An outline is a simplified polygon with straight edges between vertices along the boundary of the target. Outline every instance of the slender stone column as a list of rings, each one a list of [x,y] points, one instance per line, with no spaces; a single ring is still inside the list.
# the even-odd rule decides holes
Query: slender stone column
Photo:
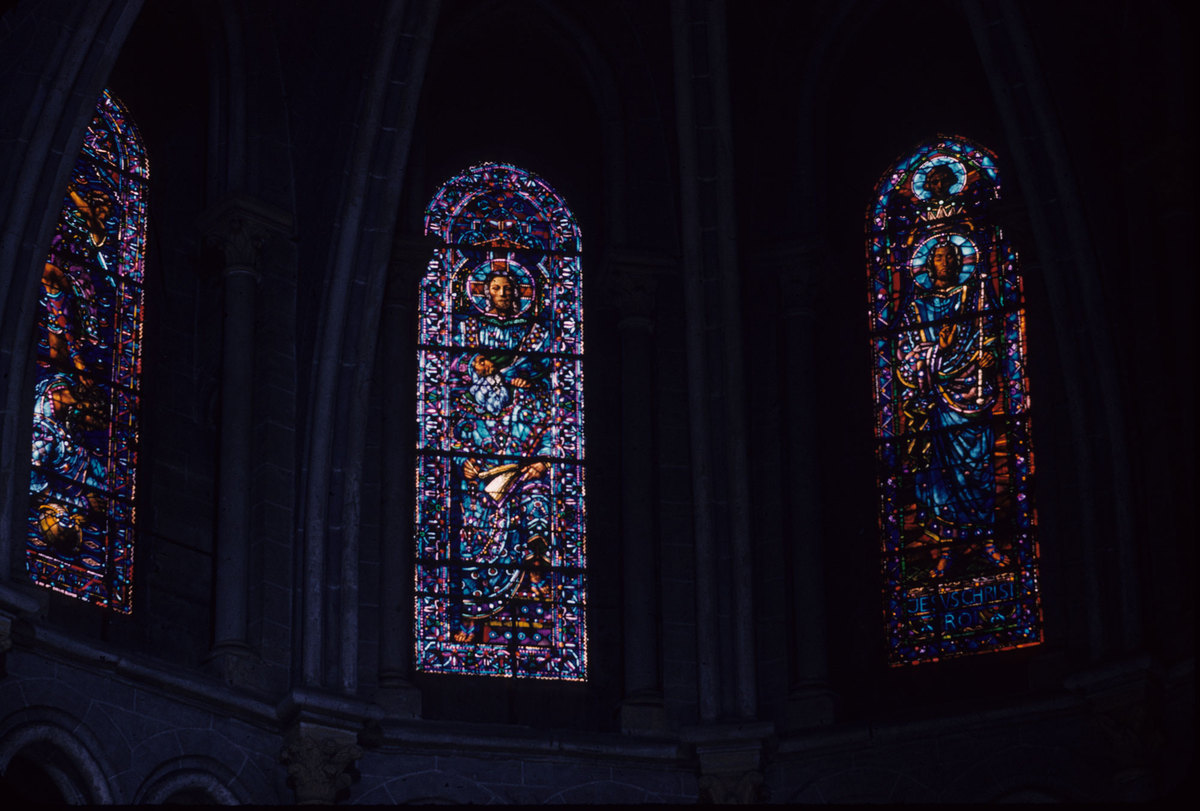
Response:
[[[790,573],[795,657],[791,667],[791,686],[787,706],[787,725],[794,728],[824,725],[833,722],[833,697],[827,686],[826,624],[822,558],[820,477],[816,462],[816,423],[814,413],[813,359],[817,356],[814,302],[821,273],[822,258],[819,250],[797,251],[788,258],[790,266],[779,274],[779,290],[783,305],[783,334],[789,337],[785,349],[790,359],[784,397],[789,483],[789,543],[792,552]]]
[[[703,722],[714,722],[721,712],[720,641],[714,631],[718,627],[717,544],[713,505],[716,488],[713,473],[709,399],[707,395],[707,369],[710,358],[706,349],[705,266],[701,212],[700,158],[696,135],[697,125],[693,95],[694,73],[692,38],[692,10],[684,0],[673,0],[671,7],[672,41],[676,95],[676,127],[679,138],[680,196],[688,386],[688,407],[692,481],[693,525],[695,552],[696,647],[699,716]]]
[[[247,639],[248,617],[248,577],[251,524],[255,301],[261,250],[270,231],[288,232],[287,218],[249,197],[234,197],[225,201],[202,218],[202,227],[209,243],[219,252],[223,265],[224,297],[218,511],[216,554],[213,660],[227,681],[241,681],[250,651]]]
[[[679,156],[681,228],[688,345],[689,413],[692,436],[693,500],[695,505],[698,680],[701,719],[710,722],[723,714],[752,719],[758,710],[754,623],[753,576],[742,332],[740,317],[740,273],[737,260],[730,93],[726,64],[726,29],[724,3],[673,0],[671,14]]]
[[[415,332],[414,305],[421,272],[429,258],[429,246],[419,241],[396,246],[383,308],[376,366],[389,371],[381,377],[383,465],[381,475],[383,529],[380,540],[379,691],[374,700],[390,713],[407,717],[420,716],[421,694],[408,680],[412,666],[414,601],[413,596],[413,451],[415,348],[413,341]]]
[[[617,302],[622,314],[618,323],[621,358],[621,499],[624,597],[623,624],[625,686],[621,710],[621,725],[624,732],[665,732],[666,720],[659,680],[659,657],[655,620],[659,613],[649,608],[655,603],[654,579],[656,551],[652,509],[653,471],[650,461],[652,450],[652,417],[649,393],[653,390],[652,315],[654,306],[655,278],[648,273],[624,268],[617,281]]]

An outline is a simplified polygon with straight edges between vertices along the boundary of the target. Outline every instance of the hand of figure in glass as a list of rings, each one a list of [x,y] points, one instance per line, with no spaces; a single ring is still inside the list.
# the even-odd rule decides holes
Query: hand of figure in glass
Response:
[[[527,388],[531,385],[527,379],[519,377],[513,377],[509,382],[513,387],[521,389]]]
[[[949,346],[954,342],[957,324],[945,324],[939,329],[938,336],[938,346],[943,349]]]
[[[88,491],[85,496],[90,510],[94,517],[102,517],[107,514],[108,508],[107,500],[100,494],[93,491]]]
[[[476,461],[472,459],[467,459],[463,464],[463,476],[468,480],[474,480],[478,478],[481,471],[481,469]]]
[[[542,477],[548,469],[548,464],[541,461],[537,461],[523,467],[521,475],[521,480],[528,480]]]

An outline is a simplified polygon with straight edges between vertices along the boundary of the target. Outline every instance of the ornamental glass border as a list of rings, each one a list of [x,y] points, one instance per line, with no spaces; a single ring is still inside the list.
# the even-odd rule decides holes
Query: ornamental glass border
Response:
[[[36,333],[30,498],[25,547],[26,569],[35,584],[124,614],[132,612],[136,477],[143,307],[143,285],[149,167],[140,136],[122,104],[106,89],[101,95],[68,184],[59,220],[43,270]]]
[[[542,178],[509,164],[482,162],[443,184],[426,209],[425,234],[438,242],[420,284],[418,321],[415,548],[415,662],[421,672],[583,681],[587,678],[585,485],[583,395],[583,319],[579,227],[564,200]]]
[[[888,663],[894,667],[1033,645],[1042,641],[1035,509],[1032,496],[1034,467],[1029,418],[1030,405],[1023,287],[1017,256],[997,223],[1002,183],[993,152],[958,136],[939,136],[898,160],[879,182],[867,222],[868,305],[871,348]]]

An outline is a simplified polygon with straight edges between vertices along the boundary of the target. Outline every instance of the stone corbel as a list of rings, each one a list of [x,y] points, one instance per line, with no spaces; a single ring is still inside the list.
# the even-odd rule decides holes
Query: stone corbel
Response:
[[[763,754],[768,740],[774,735],[774,726],[767,721],[741,724],[721,724],[681,729],[681,736],[684,741],[693,744],[698,768],[699,803],[744,804],[758,803],[767,800],[762,771]]]

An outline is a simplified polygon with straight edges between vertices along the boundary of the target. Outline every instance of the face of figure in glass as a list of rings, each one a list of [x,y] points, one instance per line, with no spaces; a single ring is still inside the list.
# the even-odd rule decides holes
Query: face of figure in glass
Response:
[[[937,246],[931,251],[928,264],[929,268],[929,274],[936,288],[941,289],[954,285],[958,282],[961,266],[961,258],[957,247],[951,244]]]
[[[487,283],[487,293],[493,313],[504,316],[512,316],[517,313],[520,301],[520,293],[516,285],[506,271],[494,272],[489,277]]]
[[[476,373],[483,377],[490,376],[496,372],[496,365],[489,359],[480,354],[473,360],[473,367]]]
[[[933,200],[943,200],[950,196],[950,191],[957,179],[954,171],[944,164],[935,167],[928,172],[924,184],[925,189]]]

